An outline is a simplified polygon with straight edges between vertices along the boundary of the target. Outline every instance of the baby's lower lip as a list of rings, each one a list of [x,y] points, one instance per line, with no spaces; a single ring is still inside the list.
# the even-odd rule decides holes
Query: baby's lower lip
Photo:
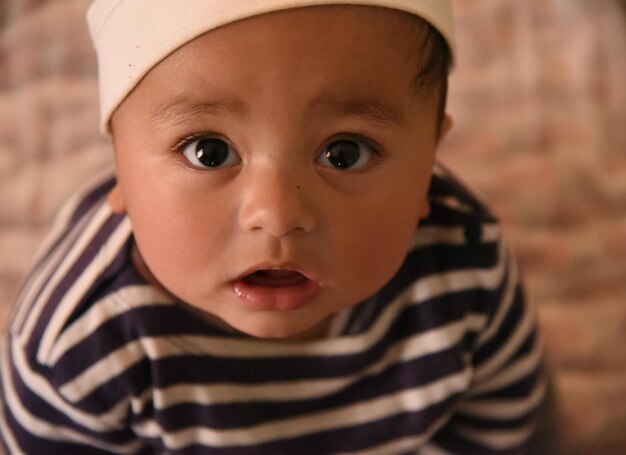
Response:
[[[245,304],[256,310],[267,311],[292,311],[306,306],[321,290],[319,283],[296,271],[280,270],[269,270],[267,271],[260,271],[237,280],[233,284],[233,289],[236,295],[243,300]]]

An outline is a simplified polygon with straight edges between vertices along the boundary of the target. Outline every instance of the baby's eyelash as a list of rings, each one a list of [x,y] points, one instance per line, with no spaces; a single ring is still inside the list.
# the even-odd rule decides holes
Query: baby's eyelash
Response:
[[[350,140],[354,140],[362,143],[369,148],[375,155],[379,156],[383,154],[381,146],[369,137],[360,133],[345,133],[343,134],[339,134],[328,141],[330,142],[343,139]],[[220,138],[221,135],[214,132],[206,131],[204,132],[197,132],[185,137],[172,146],[171,151],[175,153],[179,153],[192,143],[201,139],[210,138]]]
[[[182,139],[174,145],[171,149],[172,152],[178,153],[185,149],[185,147],[192,143],[201,139],[213,137],[219,137],[219,135],[215,133],[211,132],[197,132],[199,133],[194,133]]]
[[[379,156],[383,154],[381,146],[375,141],[369,137],[363,134],[359,133],[346,133],[344,134],[340,134],[330,140],[329,142],[332,142],[336,140],[351,140],[359,142],[368,147],[375,155]]]

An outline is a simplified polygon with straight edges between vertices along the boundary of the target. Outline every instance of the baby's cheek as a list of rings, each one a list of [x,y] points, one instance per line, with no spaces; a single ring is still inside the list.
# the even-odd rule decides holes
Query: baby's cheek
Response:
[[[380,229],[372,229],[369,236],[361,239],[360,243],[354,245],[351,251],[351,260],[344,266],[352,275],[351,279],[357,288],[362,289],[367,297],[377,291],[387,283],[399,269],[405,258],[411,243],[412,236],[397,229],[380,227]]]

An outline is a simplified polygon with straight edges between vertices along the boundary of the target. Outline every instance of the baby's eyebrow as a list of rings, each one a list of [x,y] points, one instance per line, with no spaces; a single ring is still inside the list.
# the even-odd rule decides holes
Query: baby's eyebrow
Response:
[[[183,123],[201,114],[210,114],[217,115],[227,113],[236,113],[242,115],[246,113],[246,106],[242,101],[235,99],[198,100],[187,94],[177,94],[157,104],[151,111],[151,118],[153,122],[163,126],[171,126]],[[343,116],[360,117],[373,122],[388,126],[406,126],[407,122],[405,114],[398,106],[376,97],[356,97],[344,98],[328,95],[324,95],[314,100],[311,106],[313,110],[331,111]]]
[[[186,94],[177,94],[157,104],[151,111],[151,118],[153,122],[165,126],[170,126],[182,123],[200,114],[222,114],[228,112],[242,113],[245,109],[244,104],[236,100],[228,99],[202,100],[198,100]]]
[[[389,126],[398,126],[402,127],[407,125],[407,119],[402,109],[395,105],[382,99],[375,97],[354,97],[342,99],[343,98],[332,96],[322,96],[313,103],[314,108],[326,109],[337,112],[342,115],[366,118],[364,119]]]

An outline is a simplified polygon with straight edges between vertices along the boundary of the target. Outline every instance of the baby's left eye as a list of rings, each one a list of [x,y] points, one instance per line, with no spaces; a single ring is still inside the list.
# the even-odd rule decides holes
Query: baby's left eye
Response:
[[[317,158],[317,162],[322,166],[342,170],[354,170],[359,169],[368,164],[376,153],[372,147],[358,140],[350,139],[341,139],[333,142],[323,149]]]

